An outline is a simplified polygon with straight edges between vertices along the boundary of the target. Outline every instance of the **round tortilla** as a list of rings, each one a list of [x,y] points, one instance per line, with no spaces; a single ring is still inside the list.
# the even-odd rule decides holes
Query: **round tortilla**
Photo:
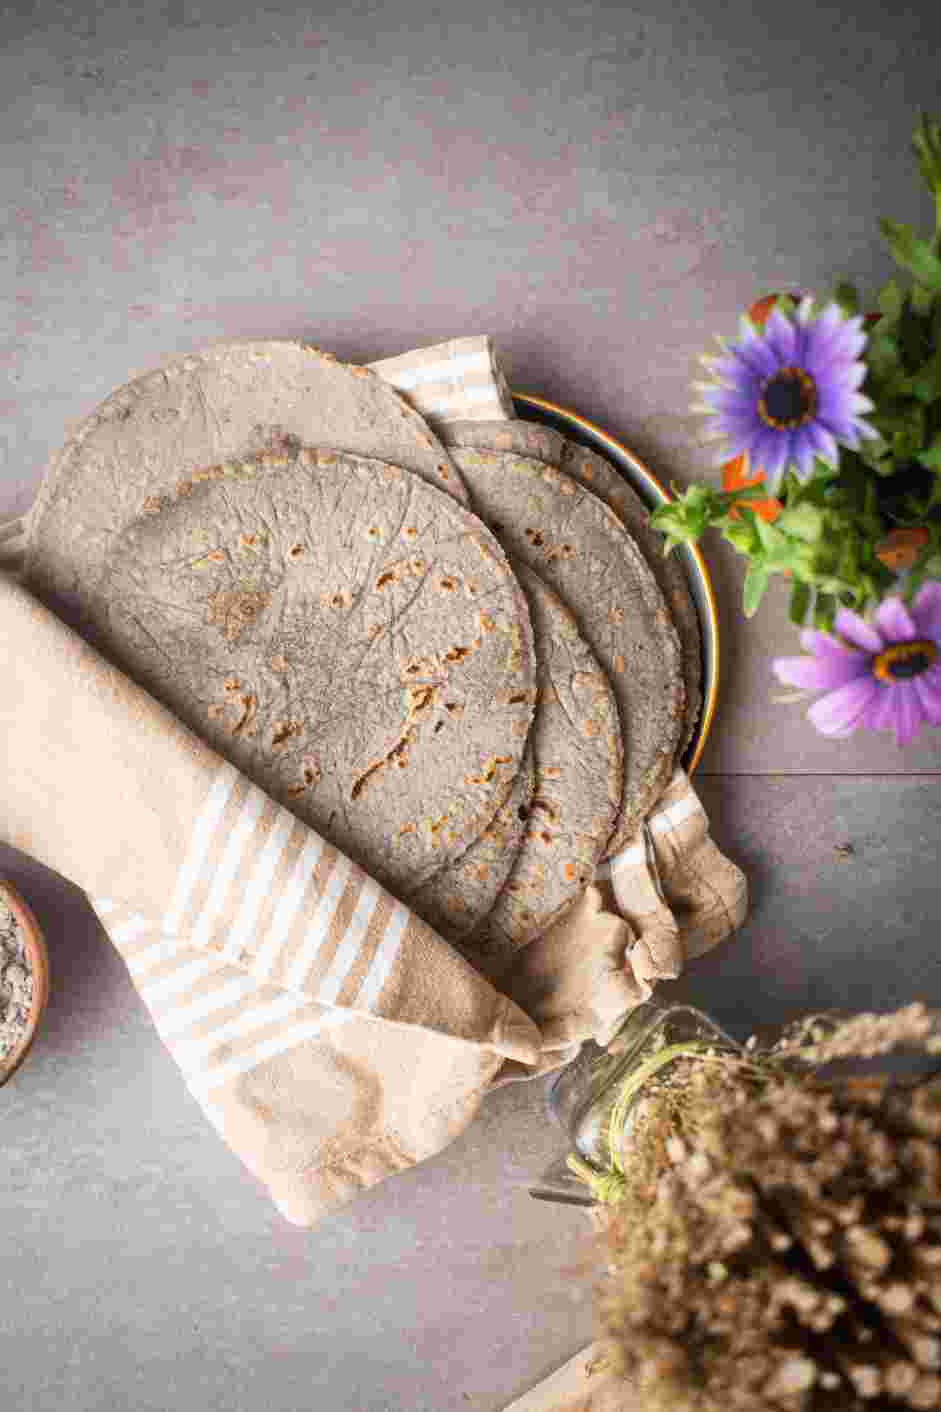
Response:
[[[522,843],[511,873],[492,910],[472,940],[491,974],[519,949],[547,929],[584,891],[601,859],[619,811],[622,796],[624,760],[618,708],[609,681],[569,610],[538,576],[514,561],[512,566],[527,596],[533,628],[537,666],[538,699],[530,738],[535,770],[535,787]]]
[[[561,433],[545,425],[523,419],[510,419],[502,421],[482,421],[460,420],[442,423],[439,431],[445,446],[510,452],[516,455],[528,456],[559,468],[566,440]]]
[[[442,869],[418,889],[404,898],[414,910],[446,939],[462,949],[461,942],[491,911],[512,869],[523,840],[535,785],[535,773],[531,749],[527,747],[520,769],[505,800],[481,835],[462,856]]]
[[[702,651],[700,622],[679,557],[663,554],[663,537],[650,527],[647,507],[624,477],[600,454],[568,439],[553,428],[523,419],[504,421],[458,421],[441,425],[441,438],[447,446],[506,451],[540,460],[566,473],[604,500],[632,535],[650,567],[671,612],[681,644],[686,703],[683,732],[676,755],[682,758],[692,741],[702,708]]]
[[[255,339],[223,342],[174,360],[114,391],[81,425],[49,465],[31,514],[26,566],[27,584],[76,627],[83,623],[83,594],[98,578],[114,536],[143,513],[182,492],[202,468],[259,450],[296,448],[301,444],[326,446],[403,466],[467,504],[467,493],[449,455],[406,399],[369,368],[340,363],[334,356],[299,341]]]
[[[611,857],[631,838],[668,783],[683,726],[685,699],[679,640],[664,598],[648,565],[621,522],[604,503],[565,474],[533,458],[454,447],[451,452],[469,488],[477,510],[511,557],[535,571],[572,611],[580,629],[610,680],[619,709],[625,753],[624,791],[619,814],[605,853]]]
[[[681,643],[683,676],[686,689],[686,702],[683,733],[676,752],[679,759],[688,748],[695,732],[702,706],[702,645],[699,619],[681,563],[675,555],[663,553],[663,537],[649,525],[649,511],[636,492],[603,456],[569,440],[564,440],[560,469],[601,498],[614,512],[634,539],[651,569],[671,613]]]
[[[474,515],[405,469],[340,453],[305,448],[298,452],[262,455],[213,467],[187,494],[134,522],[112,544],[98,594],[88,597],[95,644],[242,772],[395,892],[419,882],[462,853],[487,827],[520,766],[534,709],[535,667],[527,603],[498,544]]]

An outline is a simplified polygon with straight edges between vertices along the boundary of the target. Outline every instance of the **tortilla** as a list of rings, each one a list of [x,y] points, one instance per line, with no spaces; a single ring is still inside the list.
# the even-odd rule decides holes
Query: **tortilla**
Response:
[[[26,583],[62,616],[81,627],[83,594],[98,579],[113,537],[144,512],[184,492],[196,470],[259,450],[321,445],[401,465],[467,503],[467,493],[449,455],[405,397],[368,368],[344,364],[320,350],[295,340],[257,340],[227,341],[175,360],[113,392],[81,425],[49,465],[31,514],[26,566]]]
[[[702,706],[702,641],[698,614],[690,593],[685,573],[677,556],[663,554],[664,537],[650,527],[647,507],[621,474],[601,455],[569,440],[564,440],[560,469],[601,498],[614,512],[634,539],[651,569],[671,613],[681,643],[683,676],[686,689],[686,702],[683,733],[677,749],[678,759],[686,752],[694,736]]]
[[[481,835],[464,854],[432,877],[419,889],[406,895],[405,901],[446,939],[462,949],[461,942],[491,911],[513,867],[522,843],[535,786],[535,773],[531,749],[527,747],[521,766],[505,800]]]
[[[535,789],[520,851],[504,888],[473,942],[486,958],[488,972],[549,927],[583,893],[603,855],[621,806],[624,760],[618,709],[609,681],[569,610],[537,575],[513,561],[513,568],[527,596],[534,635],[537,666],[538,699],[530,737],[535,769]]]
[[[516,455],[528,456],[559,468],[566,440],[561,433],[545,425],[523,419],[509,419],[500,421],[476,421],[462,420],[443,423],[440,429],[441,439],[447,447],[508,451]]]
[[[685,700],[679,641],[666,604],[648,565],[620,521],[604,503],[565,474],[532,458],[454,447],[451,452],[467,484],[479,515],[489,526],[511,558],[533,569],[563,599],[610,680],[619,709],[625,753],[625,779],[621,808],[605,853],[610,857],[632,837],[670,779],[683,724]]]
[[[568,439],[553,428],[523,419],[503,421],[459,421],[443,425],[440,436],[447,446],[508,451],[518,455],[529,456],[562,470],[606,502],[631,534],[652,571],[672,615],[680,641],[686,697],[684,728],[676,755],[682,758],[692,741],[702,708],[702,646],[699,619],[681,562],[676,555],[663,556],[663,537],[649,526],[647,507],[627,480],[600,454]]]
[[[473,514],[408,471],[370,459],[308,448],[225,463],[191,476],[188,491],[136,521],[112,541],[98,589],[83,599],[96,645],[238,769],[396,893],[416,884],[462,853],[486,829],[520,766],[534,709],[535,675],[532,634],[525,599],[498,544]]]

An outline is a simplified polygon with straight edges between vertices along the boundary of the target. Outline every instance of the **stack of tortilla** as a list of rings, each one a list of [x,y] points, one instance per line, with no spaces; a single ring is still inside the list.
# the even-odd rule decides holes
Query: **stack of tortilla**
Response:
[[[177,360],[115,392],[79,427],[49,467],[31,516],[25,580],[40,597],[268,794],[345,852],[493,975],[573,904],[601,862],[622,848],[657,800],[692,737],[701,704],[699,623],[680,566],[663,552],[638,498],[605,459],[543,426],[519,420],[436,423],[437,432],[383,377],[297,341],[228,342]]]

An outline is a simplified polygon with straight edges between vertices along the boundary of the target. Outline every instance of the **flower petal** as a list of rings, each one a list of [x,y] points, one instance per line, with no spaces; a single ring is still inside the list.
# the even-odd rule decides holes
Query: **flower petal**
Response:
[[[855,429],[864,439],[875,440],[880,439],[880,433],[868,423],[862,419],[857,418],[854,423]]]
[[[896,684],[881,683],[875,699],[867,714],[871,723],[871,728],[876,730],[897,729],[897,717]]]
[[[821,659],[805,656],[772,659],[772,669],[779,680],[786,684],[804,689],[817,690],[833,690],[867,674],[867,659],[847,656],[842,660],[832,657]]]
[[[896,738],[899,746],[904,746],[910,743],[918,732],[924,719],[919,696],[912,681],[903,681],[895,685],[897,711]]]
[[[921,710],[924,718],[934,726],[941,725],[941,686],[936,686],[929,682],[924,675],[914,678],[912,683],[918,696]]]
[[[792,455],[798,479],[805,482],[810,479],[814,469],[815,450],[812,440],[808,434],[809,428],[801,428],[794,434],[792,448]]]
[[[912,615],[919,629],[919,635],[926,635],[941,644],[941,582],[931,581],[924,584],[915,596],[912,605]]]
[[[805,295],[800,298],[796,314],[798,324],[807,327],[811,321],[814,300],[812,295]]]
[[[825,344],[827,340],[837,333],[841,323],[842,317],[840,307],[835,303],[830,303],[820,313],[811,326],[811,331],[814,342],[821,345]]]
[[[875,628],[849,609],[839,608],[834,619],[834,627],[837,633],[855,646],[869,653],[880,653],[885,645],[882,638]]]
[[[790,437],[787,431],[770,430],[763,451],[763,459],[762,463],[769,485],[776,482],[780,476],[788,460],[790,445]]]
[[[879,606],[875,615],[875,624],[887,642],[909,642],[918,638],[918,628],[900,597],[892,597],[884,600]]]
[[[717,424],[717,430],[727,442],[727,448],[719,458],[717,464],[723,464],[732,457],[740,455],[747,450],[753,435],[753,427],[749,424],[736,419],[724,417]]]
[[[834,468],[838,465],[839,458],[839,452],[836,440],[830,432],[819,423],[810,422],[805,430],[805,434],[813,446],[817,456]]]
[[[834,658],[839,661],[854,660],[861,670],[868,670],[871,654],[848,645],[835,636],[813,628],[803,628],[800,633],[801,644],[806,652],[811,652],[818,656]]]
[[[750,413],[757,418],[757,398],[748,396],[742,393],[736,388],[720,387],[716,386],[705,389],[701,394],[702,404],[711,410],[726,413]]]
[[[726,356],[721,358],[715,358],[709,366],[715,377],[724,381],[733,386],[741,386],[746,384],[757,389],[760,384],[761,376],[745,362],[740,358]]]
[[[808,718],[819,732],[826,735],[849,733],[859,724],[861,718],[874,699],[878,688],[874,680],[867,676],[853,681],[821,698],[807,712]]]
[[[778,360],[760,335],[751,335],[739,343],[731,346],[730,351],[743,362],[749,371],[761,379],[772,376],[779,366]]]
[[[792,362],[796,351],[796,329],[778,308],[774,308],[769,315],[764,328],[765,340],[779,360],[782,366]]]

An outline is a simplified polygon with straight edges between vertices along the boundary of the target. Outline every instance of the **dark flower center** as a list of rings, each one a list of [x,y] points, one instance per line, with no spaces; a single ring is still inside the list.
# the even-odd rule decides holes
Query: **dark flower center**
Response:
[[[814,417],[817,407],[817,394],[815,382],[804,370],[795,366],[788,366],[780,369],[762,385],[762,397],[757,405],[759,413],[766,424],[778,430],[792,429],[805,424]]]
[[[917,676],[928,670],[938,658],[939,652],[936,643],[930,640],[917,640],[911,642],[894,645],[886,649],[875,658],[873,665],[874,675],[881,680],[887,682],[907,680]]]

